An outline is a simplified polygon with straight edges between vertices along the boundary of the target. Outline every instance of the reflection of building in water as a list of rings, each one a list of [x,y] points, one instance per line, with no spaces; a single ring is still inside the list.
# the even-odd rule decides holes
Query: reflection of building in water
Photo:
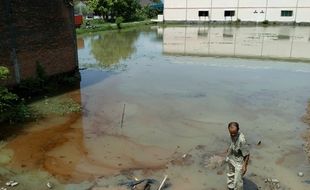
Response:
[[[85,47],[84,42],[84,38],[80,37],[78,38],[77,39],[77,45],[78,49],[83,49]]]
[[[195,55],[204,56],[224,56],[258,58],[292,59],[297,59],[310,60],[310,56],[309,51],[310,47],[309,36],[309,28],[305,27],[255,27],[245,27],[241,28],[233,27],[169,27],[158,30],[163,30],[164,53],[169,54]]]
[[[310,0],[164,0],[164,20],[169,21],[226,21],[235,20],[260,22],[264,20],[286,22],[310,22]]]

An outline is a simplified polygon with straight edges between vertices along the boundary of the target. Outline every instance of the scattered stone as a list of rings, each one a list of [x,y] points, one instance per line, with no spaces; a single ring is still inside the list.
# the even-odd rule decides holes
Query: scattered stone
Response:
[[[5,183],[6,186],[9,186],[13,187],[18,185],[19,183],[15,181],[10,181]],[[0,190],[2,190],[1,188]]]
[[[52,189],[53,186],[52,185],[49,181],[47,184],[46,184],[49,189]]]
[[[6,182],[5,185],[7,186],[11,186],[12,183],[14,183],[14,181],[8,181],[10,182]]]
[[[301,177],[305,176],[304,175],[303,172],[298,172],[298,176]]]
[[[257,146],[261,145],[261,141],[262,140],[258,141]]]
[[[269,178],[265,179],[265,184],[266,182],[269,187],[270,188],[274,190],[275,189],[281,189],[280,182],[278,179],[274,179]]]
[[[275,183],[279,183],[279,181],[280,180],[276,179],[267,178],[266,180],[265,178],[265,183],[270,182]]]
[[[190,154],[186,154],[182,155],[182,156],[183,157],[177,158],[171,161],[172,164],[175,165],[185,166],[186,165],[188,166],[193,164],[194,162],[193,158],[192,160],[192,155]]]
[[[17,186],[19,183],[17,182],[13,182],[12,184],[11,182],[11,187]]]
[[[279,180],[277,179],[272,179],[271,181],[274,183],[279,183]]]

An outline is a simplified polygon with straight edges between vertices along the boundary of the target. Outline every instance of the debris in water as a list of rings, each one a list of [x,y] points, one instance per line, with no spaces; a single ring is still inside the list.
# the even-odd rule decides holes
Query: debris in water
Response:
[[[261,145],[261,141],[262,140],[258,141],[257,146]]]
[[[171,160],[171,163],[175,165],[179,165],[182,166],[186,165],[190,165],[194,163],[194,159],[193,161],[192,156],[191,154],[185,154],[180,157],[173,160]]]
[[[298,172],[298,176],[301,177],[305,176],[304,175],[303,172]]]
[[[52,188],[52,184],[49,182],[46,184],[49,189],[51,189]]]
[[[125,114],[126,104],[124,104],[123,109],[121,121],[121,129],[123,126],[124,118]]]
[[[6,182],[5,185],[7,186],[11,186],[12,183],[14,183],[14,181],[8,181],[10,182]]]
[[[17,186],[19,183],[17,182],[13,182],[12,184],[11,182],[11,187]]]
[[[118,184],[122,186],[124,185],[127,186],[131,189],[144,189],[142,190],[149,188],[150,188],[151,184],[154,184],[159,182],[153,179],[146,179],[138,180],[136,177],[135,179],[128,182],[122,182]]]
[[[168,177],[168,175],[165,175],[165,176],[158,189],[158,190],[162,190],[161,189],[163,186],[165,182]]]
[[[280,181],[278,179],[274,179],[268,178],[266,179],[265,180],[265,184],[266,182],[269,186],[269,188],[274,189],[280,189],[281,185],[280,187]]]

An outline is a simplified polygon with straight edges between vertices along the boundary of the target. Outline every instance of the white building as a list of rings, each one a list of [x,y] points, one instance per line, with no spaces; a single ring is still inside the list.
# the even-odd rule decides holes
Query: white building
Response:
[[[310,0],[164,0],[164,20],[167,21],[235,21],[239,19],[242,21],[248,21],[261,22],[265,20],[281,22],[310,22]]]

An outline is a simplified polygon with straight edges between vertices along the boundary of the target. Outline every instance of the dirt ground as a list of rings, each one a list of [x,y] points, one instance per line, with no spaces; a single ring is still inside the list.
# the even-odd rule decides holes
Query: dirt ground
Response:
[[[302,117],[303,122],[309,125],[308,129],[302,134],[302,136],[305,141],[304,147],[304,151],[307,153],[309,161],[310,161],[310,102],[309,100],[308,105],[306,110],[306,114]]]

